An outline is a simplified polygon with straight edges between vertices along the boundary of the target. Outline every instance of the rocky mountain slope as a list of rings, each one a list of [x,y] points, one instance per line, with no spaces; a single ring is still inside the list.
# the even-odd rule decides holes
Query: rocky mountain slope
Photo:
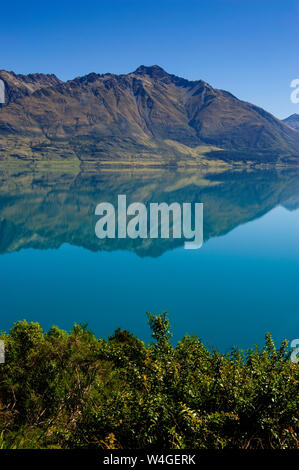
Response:
[[[162,162],[176,164],[183,161],[193,163],[216,159],[266,162],[299,161],[299,132],[260,108],[238,99],[226,91],[215,89],[203,81],[191,81],[169,74],[157,66],[148,67],[142,66],[128,75],[98,74],[94,73],[63,82],[53,75],[33,74],[26,76],[0,70],[0,78],[5,82],[6,102],[0,107],[0,158],[4,159],[9,155],[14,158],[45,160],[62,158],[98,162],[135,161]]]

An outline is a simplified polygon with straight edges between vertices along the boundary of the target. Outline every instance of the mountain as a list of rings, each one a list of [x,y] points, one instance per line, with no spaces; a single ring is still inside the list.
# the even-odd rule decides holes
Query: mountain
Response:
[[[287,118],[282,121],[284,122],[291,127],[297,130],[299,130],[299,114],[294,113]]]
[[[54,75],[32,74],[26,76],[0,70],[0,78],[5,82],[6,102],[0,107],[0,159],[13,158],[43,160],[69,160],[114,163],[141,163],[194,164],[222,160],[230,161],[237,160],[256,162],[299,161],[299,132],[257,106],[240,100],[226,91],[215,89],[202,80],[190,81],[167,73],[160,66],[140,67],[128,75],[100,74],[94,73],[63,82]]]
[[[38,73],[26,75],[16,74],[13,72],[9,72],[2,70],[0,73],[0,78],[4,81],[5,85],[5,104],[8,105],[13,102],[14,102],[23,97],[29,96],[39,89],[55,85],[62,83],[55,75],[39,74]]]

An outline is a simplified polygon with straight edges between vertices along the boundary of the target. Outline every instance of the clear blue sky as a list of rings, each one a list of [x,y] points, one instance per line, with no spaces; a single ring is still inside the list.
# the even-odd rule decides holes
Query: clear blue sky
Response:
[[[290,100],[290,81],[299,77],[298,47],[299,45],[299,0],[137,0],[91,0],[29,1],[2,2],[0,8],[1,14],[0,37],[1,41],[0,68],[26,74],[32,72],[54,73],[60,78],[65,80],[92,72],[128,73],[142,64],[149,65],[158,64],[171,73],[191,79],[203,79],[215,87],[228,90],[238,97],[263,107],[281,119],[295,112],[299,113],[299,104],[292,104]]]

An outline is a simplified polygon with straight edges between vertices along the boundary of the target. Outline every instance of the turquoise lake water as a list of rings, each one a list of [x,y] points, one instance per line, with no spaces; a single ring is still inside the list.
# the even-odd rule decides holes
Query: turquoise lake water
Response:
[[[263,344],[264,334],[271,331],[277,344],[285,338],[291,340],[299,337],[299,180],[297,172],[237,172],[223,175],[215,174],[194,175],[194,170],[185,174],[172,172],[148,174],[118,173],[69,175],[65,173],[59,174],[2,173],[0,191],[0,305],[1,317],[0,330],[8,330],[16,320],[39,321],[46,331],[54,324],[69,331],[74,323],[88,323],[89,328],[99,337],[107,337],[118,327],[127,329],[146,341],[151,340],[145,312],[158,313],[168,309],[175,343],[185,334],[196,334],[209,346],[225,351],[236,345],[243,347]],[[96,204],[102,200],[112,200],[120,193],[129,195],[131,201],[196,201],[204,203],[204,245],[198,250],[186,250],[176,241],[133,241],[97,240],[94,234],[94,211]]]

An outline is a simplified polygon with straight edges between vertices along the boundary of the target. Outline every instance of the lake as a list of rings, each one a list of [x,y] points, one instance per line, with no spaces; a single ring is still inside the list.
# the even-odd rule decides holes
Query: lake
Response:
[[[235,345],[246,347],[263,344],[265,332],[271,332],[277,343],[286,338],[290,340],[299,337],[299,184],[299,171],[293,168],[216,170],[212,169],[96,169],[34,168],[23,166],[5,167],[0,167],[0,308],[1,314],[0,329],[8,331],[16,320],[39,321],[46,331],[54,324],[69,331],[75,322],[86,324],[99,337],[108,337],[118,327],[127,329],[147,342],[151,339],[145,312],[159,313],[168,309],[175,343],[186,334],[200,336],[206,345],[225,352]],[[181,239],[98,239],[95,235],[95,207],[99,202],[106,201],[116,204],[118,194],[126,194],[129,202],[142,202],[147,205],[152,202],[202,202],[204,206],[204,244],[199,250],[186,250]]]

